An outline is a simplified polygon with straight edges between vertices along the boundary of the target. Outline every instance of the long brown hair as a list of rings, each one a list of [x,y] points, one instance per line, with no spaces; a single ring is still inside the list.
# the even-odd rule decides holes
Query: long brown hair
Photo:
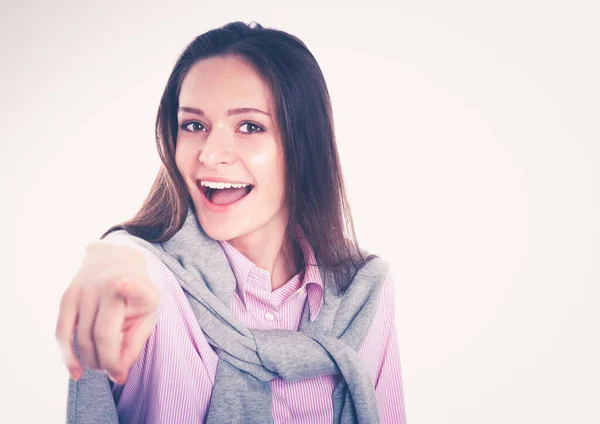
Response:
[[[130,220],[110,228],[102,237],[120,229],[151,242],[160,242],[169,239],[180,229],[185,219],[190,201],[189,194],[175,164],[175,150],[178,131],[177,111],[179,94],[183,80],[192,65],[199,60],[216,56],[233,55],[243,57],[253,65],[271,88],[276,108],[275,115],[283,142],[286,165],[286,199],[289,209],[288,234],[292,234],[296,224],[300,225],[314,251],[319,266],[335,273],[337,293],[342,293],[348,288],[355,274],[372,256],[365,257],[359,249],[347,198],[336,144],[330,98],[323,74],[316,60],[302,41],[292,35],[282,31],[263,27],[255,23],[232,22],[224,26],[207,32],[194,39],[180,55],[169,78],[161,99],[156,121],[156,142],[162,165],[151,189],[139,212]]]

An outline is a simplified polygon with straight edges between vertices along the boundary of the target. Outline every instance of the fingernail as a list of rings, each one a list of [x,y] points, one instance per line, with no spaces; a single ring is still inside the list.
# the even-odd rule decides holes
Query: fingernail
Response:
[[[69,369],[69,374],[72,380],[77,381],[80,377],[78,370],[75,368],[71,369]]]

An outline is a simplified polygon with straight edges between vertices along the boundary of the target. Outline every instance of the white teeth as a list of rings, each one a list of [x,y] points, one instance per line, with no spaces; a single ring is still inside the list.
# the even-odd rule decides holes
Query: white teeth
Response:
[[[215,182],[207,181],[201,181],[201,185],[207,187],[214,189],[235,188],[241,188],[246,187],[250,184],[238,183],[240,184],[230,183]]]

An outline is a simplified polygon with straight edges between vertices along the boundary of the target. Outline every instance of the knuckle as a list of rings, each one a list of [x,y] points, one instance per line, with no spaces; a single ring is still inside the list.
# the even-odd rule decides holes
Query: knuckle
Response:
[[[89,352],[93,351],[94,347],[93,339],[89,336],[81,334],[79,334],[77,340],[77,344],[82,354],[85,352]]]
[[[126,279],[122,277],[116,276],[112,276],[114,277],[109,278],[107,282],[106,283],[106,290],[110,293],[114,293],[118,292],[121,286],[121,285]]]
[[[79,287],[73,282],[64,292],[61,297],[60,304],[61,308],[63,308],[69,305],[77,296],[79,292]]]
[[[69,335],[69,331],[66,327],[64,323],[61,321],[59,321],[56,326],[55,331],[55,339],[60,343],[65,342],[67,338]]]
[[[104,343],[111,338],[111,332],[107,329],[104,327],[98,327],[94,329],[94,340],[95,338],[97,344],[101,344]]]
[[[106,359],[102,360],[101,358],[101,365],[102,369],[106,370],[110,375],[116,378],[120,377],[120,375],[123,371],[122,367],[116,362]]]

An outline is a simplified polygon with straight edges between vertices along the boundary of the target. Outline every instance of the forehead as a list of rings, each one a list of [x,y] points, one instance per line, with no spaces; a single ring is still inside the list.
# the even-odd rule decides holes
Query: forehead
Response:
[[[251,107],[260,109],[272,113],[272,97],[270,88],[251,64],[241,57],[233,56],[224,57],[214,57],[201,60],[192,65],[184,79],[181,88],[179,98],[179,105],[184,106],[199,107],[206,111],[239,107]]]

